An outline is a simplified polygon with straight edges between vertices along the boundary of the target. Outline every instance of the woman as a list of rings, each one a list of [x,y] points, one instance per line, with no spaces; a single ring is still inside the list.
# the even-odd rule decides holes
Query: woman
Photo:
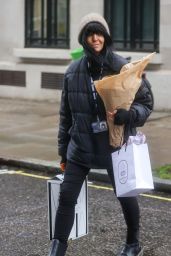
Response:
[[[114,188],[114,180],[112,168],[111,152],[118,148],[112,148],[109,144],[109,139],[108,128],[106,122],[106,114],[103,102],[95,90],[93,81],[100,79],[108,75],[118,74],[123,66],[128,61],[112,52],[112,42],[108,26],[103,17],[96,13],[92,13],[87,15],[82,19],[78,38],[79,42],[84,48],[85,56],[79,60],[72,63],[66,72],[64,80],[64,87],[62,93],[60,115],[60,121],[58,139],[59,154],[61,157],[61,164],[65,165],[65,170],[64,181],[62,185],[60,194],[59,205],[56,216],[56,222],[54,236],[51,249],[49,256],[64,256],[67,248],[67,242],[74,220],[74,211],[77,200],[82,184],[89,172],[90,168],[106,168]],[[115,116],[114,123],[118,125],[125,125],[124,141],[126,141],[129,135],[136,135],[136,126],[142,126],[152,111],[152,101],[151,97],[142,80],[142,84],[129,111],[122,109],[113,110],[113,113],[108,113],[111,119]],[[139,206],[136,198],[131,197],[129,198],[119,198],[127,226],[127,231],[126,244],[118,255],[129,256],[143,255],[142,249],[139,243]]]

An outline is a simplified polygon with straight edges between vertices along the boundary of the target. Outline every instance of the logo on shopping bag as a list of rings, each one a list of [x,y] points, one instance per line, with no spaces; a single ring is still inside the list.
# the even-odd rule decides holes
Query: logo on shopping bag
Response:
[[[126,161],[125,160],[121,160],[118,164],[118,174],[119,182],[122,184],[126,183],[128,178],[128,165]]]

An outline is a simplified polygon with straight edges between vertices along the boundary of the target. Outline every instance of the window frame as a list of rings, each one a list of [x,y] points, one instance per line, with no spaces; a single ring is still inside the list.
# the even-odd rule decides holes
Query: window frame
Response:
[[[52,25],[53,27],[51,16],[52,18],[51,7],[52,1],[54,1],[56,10],[55,15],[56,20],[54,24],[55,24],[57,28],[57,9],[58,0],[47,0],[47,7],[46,5],[47,13],[46,11],[47,19],[46,25],[47,27],[47,36],[44,35],[44,0],[41,0],[41,36],[36,38],[33,37],[33,18],[34,18],[33,14],[33,10],[34,0],[25,0],[25,48],[37,48],[64,49],[69,49],[70,47],[70,25],[69,27],[70,21],[70,0],[66,0],[67,4],[66,13],[66,34],[65,38],[63,38],[57,37],[57,29],[55,31],[55,38],[52,38]],[[36,44],[32,42],[37,41],[40,40],[40,43]],[[30,31],[30,35],[28,35],[29,33]],[[59,43],[62,42],[63,40],[63,43]]]
[[[134,6],[136,0],[130,0],[130,8],[132,13],[133,11],[133,15],[131,19],[130,17],[130,39],[127,39],[128,27],[126,17],[127,19],[126,13],[128,6],[128,1],[124,0],[124,34],[124,39],[120,40],[115,40],[112,31],[113,31],[112,22],[113,13],[112,12],[114,5],[114,1],[118,1],[116,0],[104,0],[104,16],[106,19],[109,25],[113,42],[115,48],[119,51],[123,51],[142,52],[149,52],[154,51],[159,52],[159,39],[160,9],[160,0],[154,0],[156,1],[154,13],[154,36],[153,41],[143,40],[142,29],[143,24],[143,20],[140,21],[142,21],[139,26],[140,27],[139,32],[139,40],[136,39],[135,24],[135,20],[137,16],[136,13]],[[153,45],[153,48],[143,47],[143,43],[144,44],[147,43]],[[143,19],[142,10],[143,0],[142,1],[140,0],[141,8],[140,12],[141,12],[142,17]],[[123,47],[117,47],[116,43],[123,43]],[[139,42],[139,47],[140,48],[136,49],[135,45],[138,44]],[[126,46],[130,43],[130,47]]]

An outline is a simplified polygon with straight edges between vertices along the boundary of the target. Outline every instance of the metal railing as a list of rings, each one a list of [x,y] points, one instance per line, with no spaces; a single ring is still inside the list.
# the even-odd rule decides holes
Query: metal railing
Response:
[[[133,51],[159,51],[159,17],[160,1],[158,0],[104,0],[105,12],[105,17],[110,27],[112,38],[114,43],[114,47],[118,50]]]
[[[70,1],[66,0],[66,11],[65,15],[66,19],[63,17],[64,21],[63,26],[65,26],[65,30],[62,36],[59,32],[58,19],[58,15],[60,12],[59,0],[43,0],[37,1],[37,5],[36,8],[40,10],[36,18],[35,15],[35,4],[34,0],[25,0],[25,47],[31,47],[54,48],[69,48],[69,16],[70,18],[69,11],[69,7]]]

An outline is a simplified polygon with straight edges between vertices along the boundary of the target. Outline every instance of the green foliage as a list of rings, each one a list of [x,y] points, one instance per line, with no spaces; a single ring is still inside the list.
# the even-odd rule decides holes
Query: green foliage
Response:
[[[156,176],[162,179],[171,179],[171,164],[167,164],[169,165],[165,165],[161,167],[157,168],[153,171],[154,176]]]

